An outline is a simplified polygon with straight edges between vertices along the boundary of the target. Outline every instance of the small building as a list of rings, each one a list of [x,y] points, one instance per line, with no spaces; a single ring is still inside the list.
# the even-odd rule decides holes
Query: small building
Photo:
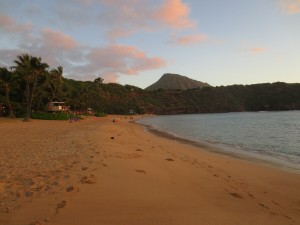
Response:
[[[129,110],[129,114],[131,115],[135,115],[136,114],[135,110],[131,110],[133,109]]]
[[[49,112],[68,112],[70,110],[70,106],[66,106],[65,103],[66,102],[60,102],[54,101],[56,102],[50,102],[47,104],[46,111]]]
[[[91,115],[95,113],[94,112],[92,108],[88,108],[87,110],[87,114]]]

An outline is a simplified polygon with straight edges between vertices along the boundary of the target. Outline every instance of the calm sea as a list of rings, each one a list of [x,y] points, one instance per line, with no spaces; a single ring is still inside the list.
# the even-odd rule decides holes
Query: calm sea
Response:
[[[300,111],[286,111],[282,112],[254,112],[232,113],[200,114],[177,115],[148,117],[139,120],[138,123],[148,126],[153,129],[168,133],[174,136],[194,141],[213,148],[214,150],[237,156],[247,156],[255,159],[272,162],[278,165],[300,170]]]

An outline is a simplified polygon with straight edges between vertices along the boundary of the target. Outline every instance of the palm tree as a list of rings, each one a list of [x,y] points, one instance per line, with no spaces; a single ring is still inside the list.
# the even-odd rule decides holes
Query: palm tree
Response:
[[[34,102],[33,105],[35,105],[35,109],[39,112],[40,111],[43,100],[47,99],[48,101],[49,99],[49,91],[47,90],[48,84],[47,85],[47,80],[49,76],[49,73],[44,73],[46,74],[41,75],[38,80],[38,84],[35,93],[36,97]]]
[[[25,116],[24,121],[29,121],[30,115],[31,117],[31,112],[32,104],[36,87],[37,85],[39,76],[40,76],[48,71],[45,70],[49,67],[48,64],[42,62],[41,58],[28,55],[28,54],[17,55],[17,60],[14,61],[17,66],[15,66],[16,72],[24,78],[26,85],[26,94],[25,92],[26,100],[26,112]]]
[[[63,72],[63,67],[60,66],[56,69],[52,69],[50,72],[50,79],[49,84],[52,95],[52,99],[50,100],[53,100],[57,98],[61,101],[62,95],[62,86],[63,80],[62,76]]]
[[[6,101],[9,108],[10,117],[15,117],[10,101],[9,95],[10,91],[10,85],[13,80],[14,80],[13,73],[10,71],[5,67],[1,67],[0,70],[0,83],[3,83],[5,87],[5,91]]]

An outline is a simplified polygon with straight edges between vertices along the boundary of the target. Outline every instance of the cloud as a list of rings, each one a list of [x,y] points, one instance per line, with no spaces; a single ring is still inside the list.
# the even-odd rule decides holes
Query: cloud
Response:
[[[105,0],[100,0],[104,9],[99,15],[99,21],[107,27],[107,37],[115,39],[127,36],[140,31],[155,31],[166,28],[173,29],[188,29],[196,27],[196,23],[189,18],[189,14],[190,10],[187,4],[183,3],[182,0],[159,0],[157,4],[153,4],[153,0],[122,0],[124,1],[116,0],[111,1]]]
[[[4,28],[11,27],[9,26],[14,26],[15,24],[11,17],[10,17],[6,15],[0,15],[0,26]]]
[[[184,46],[195,44],[197,44],[205,42],[209,39],[208,38],[205,34],[192,34],[190,35],[186,35],[178,37],[177,36],[173,36],[171,40],[170,39],[170,43],[179,45]]]
[[[103,83],[118,83],[118,80],[120,76],[119,74],[106,72],[105,73],[97,74],[76,74],[72,73],[72,78],[78,80],[87,81],[94,81],[96,78],[101,77],[103,79]]]
[[[75,48],[77,44],[76,45],[76,41],[71,37],[72,36],[66,35],[58,31],[54,31],[48,28],[45,28],[42,32],[42,36],[44,43],[44,45],[48,47],[49,48],[53,48],[63,50],[70,50]]]
[[[137,47],[129,45],[116,44],[112,42],[105,43],[105,40],[100,46],[95,42],[91,46],[88,42],[83,43],[75,39],[70,35],[61,31],[64,27],[68,26],[68,30],[77,31],[80,19],[84,24],[97,19],[97,21],[86,26],[93,26],[95,33],[89,34],[94,36],[98,34],[101,41],[101,32],[107,32],[110,36],[117,37],[123,37],[140,31],[153,30],[165,28],[175,29],[174,28],[184,29],[189,27],[193,24],[189,18],[189,8],[180,0],[157,0],[155,5],[152,0],[75,0],[71,1],[61,0],[61,8],[70,10],[63,16],[55,3],[56,1],[49,3],[48,8],[52,16],[44,15],[38,23],[34,23],[34,27],[28,23],[18,22],[12,17],[13,13],[6,14],[0,13],[0,32],[4,40],[11,44],[5,48],[0,49],[0,65],[11,66],[17,55],[25,53],[35,56],[41,57],[43,61],[48,63],[51,69],[60,65],[64,67],[64,76],[84,80],[92,80],[99,76],[103,77],[106,82],[116,82],[120,76],[124,76],[138,75],[143,71],[159,69],[166,65],[166,61],[158,56],[150,56]],[[34,2],[38,5],[32,4],[30,5],[26,4],[22,5],[24,14],[19,16],[26,16],[28,20],[28,13],[35,13],[34,16],[40,13],[44,10],[38,2]],[[43,22],[51,20],[60,20],[60,23],[48,24],[46,28],[42,26]],[[169,5],[174,14],[163,15]],[[84,7],[82,14],[75,13]],[[89,16],[85,18],[85,12],[89,12]],[[12,36],[14,41],[11,41]]]
[[[76,70],[80,71],[84,71],[93,74],[101,74],[101,77],[111,82],[116,80],[121,75],[136,75],[143,71],[147,70],[151,70],[160,68],[166,65],[166,62],[162,59],[158,57],[150,57],[136,47],[132,46],[118,45],[110,45],[100,48],[92,48],[89,53],[85,57],[87,64],[77,67]]]
[[[93,80],[97,77],[101,76],[106,82],[116,82],[121,75],[137,75],[144,71],[158,69],[166,65],[166,62],[162,58],[149,56],[136,47],[132,46],[118,45],[109,45],[102,47],[93,48],[89,47],[83,47],[77,44],[75,46],[69,47],[69,39],[67,35],[57,33],[60,35],[57,39],[63,41],[55,44],[53,37],[51,35],[46,37],[43,35],[40,37],[32,40],[35,44],[30,43],[21,45],[20,49],[7,50],[1,49],[0,52],[0,65],[7,66],[11,66],[17,55],[25,53],[41,57],[43,61],[49,64],[52,68],[60,65],[64,67],[65,77],[81,80]],[[54,34],[56,31],[50,31],[50,34]],[[65,41],[67,41],[65,45],[61,45]]]
[[[261,47],[255,47],[251,48],[241,49],[241,51],[248,52],[248,53],[257,54],[262,53],[266,51],[266,49]]]
[[[252,48],[248,50],[249,52],[254,53],[261,53],[266,51],[266,49],[264,48],[258,47],[254,47],[256,48]]]
[[[189,11],[190,11],[189,7],[180,0],[165,0],[161,6],[155,13],[154,11],[154,18],[159,22],[161,22],[171,27],[176,28],[182,29],[183,28],[191,28],[195,27],[195,22],[191,21],[189,18]]]
[[[0,31],[3,30],[10,33],[21,33],[30,31],[32,27],[32,25],[28,23],[19,24],[15,21],[9,16],[5,14],[0,14]]]
[[[300,13],[300,0],[280,0],[281,7],[284,12],[288,14],[293,14]]]
[[[101,74],[101,78],[102,78],[104,83],[117,83],[118,81],[119,75],[112,73],[106,73],[102,75]]]

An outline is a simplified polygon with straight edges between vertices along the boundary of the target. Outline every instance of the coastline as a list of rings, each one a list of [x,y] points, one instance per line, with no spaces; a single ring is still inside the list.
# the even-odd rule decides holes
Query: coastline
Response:
[[[163,136],[147,132],[144,127],[123,116],[119,116],[118,122],[112,123],[111,118],[88,118],[77,123],[71,123],[59,121],[33,121],[29,123],[20,122],[0,124],[0,130],[3,140],[1,151],[2,162],[0,166],[2,172],[0,182],[1,203],[0,224],[18,225],[22,224],[75,225],[92,224],[123,225],[176,224],[195,225],[200,223],[207,224],[255,224],[260,225],[273,224],[277,225],[298,224],[300,220],[300,176],[278,168],[270,167],[253,162],[211,152],[190,144],[167,139]]]
[[[199,142],[191,140],[171,134],[170,133],[158,130],[150,126],[137,123],[138,124],[145,127],[145,129],[149,132],[161,137],[165,138],[182,143],[191,145],[196,147],[200,150],[208,151],[210,152],[228,156],[234,158],[259,163],[266,166],[271,166],[290,172],[300,174],[300,165],[294,164],[274,157],[259,153],[247,152],[244,150],[236,149],[232,150],[232,147],[227,150],[223,149],[227,147],[221,147],[220,145],[204,143]]]
[[[154,134],[168,139],[195,146],[202,150],[229,156],[237,159],[246,160],[262,164],[262,165],[271,166],[285,170],[289,172],[296,173],[300,174],[300,164],[296,163],[284,158],[288,156],[282,156],[279,159],[278,155],[266,154],[266,152],[258,152],[254,150],[250,151],[246,149],[237,148],[237,147],[219,143],[212,143],[201,141],[192,140],[166,131],[161,130],[156,127],[138,122],[137,119],[137,124],[144,126],[146,130]]]

